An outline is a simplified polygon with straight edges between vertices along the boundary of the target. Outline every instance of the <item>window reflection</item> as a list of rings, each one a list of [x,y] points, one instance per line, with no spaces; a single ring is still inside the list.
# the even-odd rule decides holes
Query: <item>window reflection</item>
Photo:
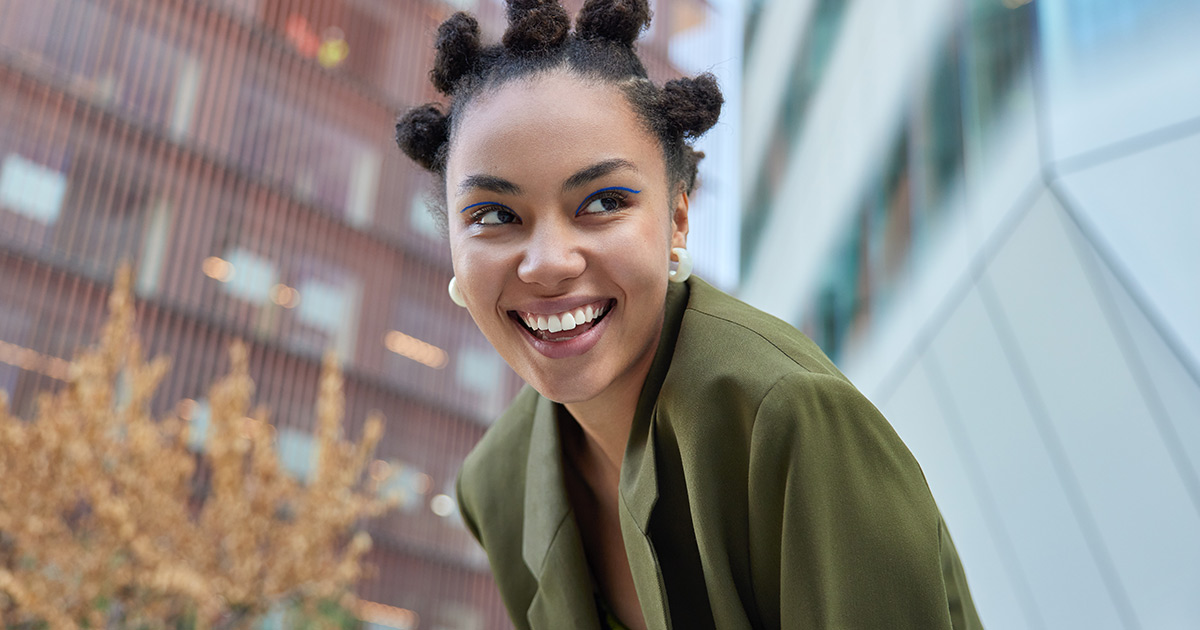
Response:
[[[263,77],[249,76],[239,91],[237,114],[243,125],[236,150],[238,164],[247,170],[260,172],[270,179],[284,183],[296,198],[345,217],[354,225],[365,225],[372,220],[382,158],[378,150],[349,134],[327,118],[316,116],[303,105],[271,89],[272,83]]]
[[[865,186],[849,228],[843,236],[801,325],[835,359],[855,343],[877,314],[887,308],[898,283],[903,281],[916,253],[946,221],[949,212],[963,209],[962,191],[973,161],[978,161],[1011,114],[1031,108],[1031,67],[1036,15],[1032,6],[1020,3],[1003,4],[992,0],[972,0],[965,9],[965,21],[949,34],[937,56],[928,80],[912,99],[907,117],[897,129],[886,157]]]
[[[9,153],[0,164],[0,205],[12,212],[47,225],[55,223],[60,214],[66,189],[66,179],[63,173],[30,160],[16,153]]]
[[[769,205],[783,193],[784,179],[793,148],[799,144],[797,136],[801,131],[809,110],[810,101],[824,76],[849,3],[845,0],[817,0],[808,19],[796,57],[791,64],[791,79],[778,114],[779,118],[754,186],[750,204],[744,211],[742,221],[741,266],[749,267],[748,257],[755,250],[769,211]],[[757,28],[754,21],[763,11],[762,2],[755,2],[749,8],[751,19],[747,29]]]

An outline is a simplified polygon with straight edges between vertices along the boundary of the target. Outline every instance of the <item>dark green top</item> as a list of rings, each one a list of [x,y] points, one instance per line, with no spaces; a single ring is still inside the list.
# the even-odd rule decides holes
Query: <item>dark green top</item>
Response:
[[[646,626],[653,629],[748,628],[965,630],[981,628],[953,545],[916,461],[891,427],[812,342],[788,324],[748,306],[694,278],[668,291],[664,331],[638,404],[620,475],[620,524]],[[486,550],[501,595],[517,628],[600,628],[592,581],[563,480],[558,424],[559,406],[526,387],[465,460],[458,479],[458,497],[464,522]]]

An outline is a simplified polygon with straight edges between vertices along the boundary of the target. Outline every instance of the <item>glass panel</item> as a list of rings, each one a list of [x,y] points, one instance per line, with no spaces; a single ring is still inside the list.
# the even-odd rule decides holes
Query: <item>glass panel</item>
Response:
[[[1101,247],[1108,251],[1138,285],[1147,302],[1186,349],[1195,362],[1200,363],[1200,291],[1196,291],[1196,271],[1200,269],[1200,248],[1195,247],[1200,234],[1200,183],[1195,165],[1200,163],[1200,134],[1117,158],[1090,169],[1063,176],[1063,185],[1075,203],[1077,212]]]
[[[1041,23],[1041,58],[1045,76],[1043,80],[1053,158],[1061,160],[1200,116],[1200,83],[1195,76],[1200,63],[1200,3],[1190,0],[1062,0],[1035,3]]]
[[[1184,461],[1181,466],[1195,478],[1200,471],[1200,422],[1195,421],[1200,415],[1200,371],[1195,357],[1187,354],[1173,337],[1169,342],[1147,317],[1148,305],[1134,298],[1099,256],[1094,256],[1094,268],[1099,273],[1116,309],[1116,315],[1123,324],[1129,337],[1128,349],[1136,354],[1140,361],[1140,370],[1144,371],[1141,383],[1152,390],[1177,439],[1177,446],[1182,452]]]
[[[18,154],[13,153],[4,157],[3,162],[0,166],[0,204],[18,214],[45,224],[50,224],[56,222],[60,214],[66,186],[66,177],[61,173],[31,161]]]
[[[1041,199],[997,254],[984,275],[995,291],[1000,313],[1015,342],[1015,355],[1020,357],[1077,482],[1083,503],[1091,512],[1099,551],[1110,557],[1109,578],[1126,596],[1116,600],[1119,612],[1147,628],[1177,627],[1182,619],[1195,619],[1200,606],[1191,595],[1200,588],[1200,518],[1158,430],[1078,257],[1059,208],[1047,197]]]
[[[1030,409],[1041,404],[1026,399],[1009,363],[1009,358],[976,289],[971,291],[952,313],[932,343],[930,353],[936,357],[946,396],[960,415],[956,420],[986,481],[996,523],[991,523],[1007,538],[1004,553],[1012,555],[1006,566],[1024,602],[1037,607],[1028,613],[1027,626],[1049,629],[1075,627],[1119,629],[1123,627],[1079,524],[1044,437]]]

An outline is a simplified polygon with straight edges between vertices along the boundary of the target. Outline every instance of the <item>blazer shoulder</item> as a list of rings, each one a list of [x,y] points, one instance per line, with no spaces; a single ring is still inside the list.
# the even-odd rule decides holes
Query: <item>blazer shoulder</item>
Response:
[[[796,432],[824,434],[823,445],[837,441],[856,441],[885,444],[907,451],[891,426],[871,401],[846,379],[819,373],[794,372],[782,376],[772,385],[758,407],[755,430],[763,436],[763,441],[774,443],[795,439]]]
[[[523,477],[527,457],[517,455],[527,453],[535,410],[539,396],[531,387],[525,386],[518,394],[508,408],[492,425],[464,460],[460,474],[460,486],[469,489],[479,486],[498,486],[511,488],[510,484],[515,476]]]
[[[527,608],[537,589],[536,580],[528,571],[522,556],[522,539],[526,490],[526,471],[535,412],[540,398],[534,390],[526,386],[467,456],[459,472],[456,489],[463,521],[487,553],[493,576],[513,623],[519,628],[529,627],[524,622]]]
[[[822,374],[845,380],[844,376],[814,342],[790,324],[749,305],[698,280],[691,288],[690,296],[683,318],[672,367],[677,360],[693,380],[699,379],[703,387],[719,387],[723,383],[734,383],[751,389],[759,396],[764,395],[782,376],[795,372]]]
[[[527,461],[534,414],[539,397],[533,389],[526,386],[517,396],[509,407],[485,433],[483,437],[465,458],[459,471],[456,486],[457,497],[463,517],[481,543],[488,544],[480,535],[480,529],[492,529],[497,521],[507,523],[515,518],[519,528],[521,506],[523,502]]]

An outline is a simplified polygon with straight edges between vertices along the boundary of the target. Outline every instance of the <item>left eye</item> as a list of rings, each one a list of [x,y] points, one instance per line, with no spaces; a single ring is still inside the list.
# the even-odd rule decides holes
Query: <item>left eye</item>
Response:
[[[496,206],[479,213],[475,218],[476,222],[483,225],[500,225],[515,222],[518,218],[513,212],[506,208],[501,206]]]
[[[612,195],[595,198],[585,203],[577,214],[599,214],[616,211],[622,206],[622,199],[618,196]]]

